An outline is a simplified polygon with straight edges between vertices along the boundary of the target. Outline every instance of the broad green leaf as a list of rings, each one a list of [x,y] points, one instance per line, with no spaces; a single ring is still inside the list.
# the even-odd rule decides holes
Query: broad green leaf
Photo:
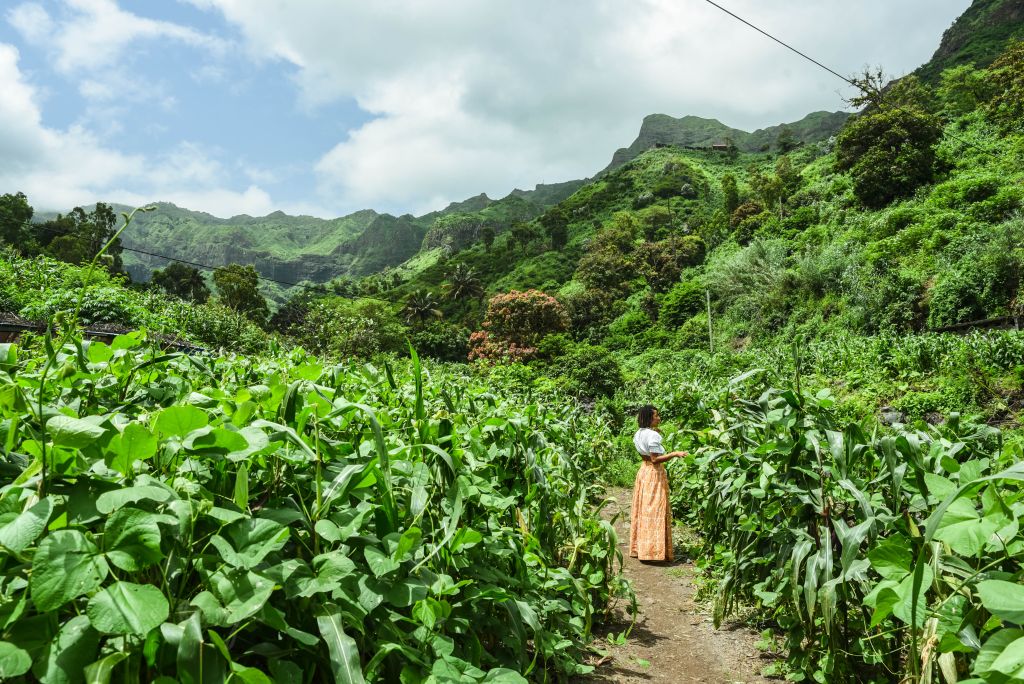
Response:
[[[417,527],[411,527],[402,533],[392,558],[398,562],[403,561],[408,554],[418,545],[422,537],[422,531]]]
[[[102,437],[106,433],[105,429],[91,422],[81,419],[63,415],[58,415],[49,419],[46,424],[47,431],[55,445],[73,448],[82,448],[91,444]]]
[[[164,556],[161,550],[161,535],[158,522],[177,522],[174,518],[153,513],[130,507],[124,507],[111,514],[105,523],[103,542],[107,557],[114,566],[129,572],[135,572],[159,562]]]
[[[249,473],[247,465],[242,463],[237,467],[233,496],[234,501],[236,506],[243,510],[248,510],[249,498]]]
[[[32,662],[31,658],[28,652],[6,641],[0,641],[0,678],[10,678],[17,677],[26,673],[31,668]]]
[[[399,563],[395,561],[377,547],[369,546],[364,548],[364,556],[369,566],[375,577],[380,577],[396,570],[400,567]]]
[[[884,578],[899,581],[908,574],[913,563],[913,558],[907,540],[901,537],[890,537],[870,550],[867,554],[873,569]]]
[[[110,347],[104,343],[99,341],[84,341],[82,345],[88,345],[86,352],[89,361],[93,363],[102,363],[108,361],[113,357],[113,353]]]
[[[136,461],[145,461],[150,459],[156,454],[158,446],[158,438],[144,426],[139,423],[134,422],[128,424],[120,434],[114,436],[110,443],[110,448],[116,455],[111,462],[111,467],[123,474],[131,474],[133,465]]]
[[[914,574],[909,574],[903,579],[895,590],[899,600],[893,607],[893,614],[905,623],[911,624],[914,616],[913,624],[923,624],[927,611],[926,593],[930,590],[934,578],[934,574],[930,566],[924,564],[922,581],[918,592],[916,616],[913,613],[913,588]]]
[[[1024,585],[998,580],[986,580],[978,583],[977,589],[981,602],[990,613],[1003,620],[1019,625],[1024,625]]]
[[[275,521],[261,518],[246,518],[231,525],[226,532],[229,540],[220,535],[215,535],[210,541],[220,552],[222,557],[228,564],[239,568],[252,569],[259,565],[268,555],[282,548],[289,537],[289,530]]]
[[[83,615],[77,615],[64,623],[47,649],[44,659],[39,660],[34,671],[39,680],[47,684],[69,684],[83,681],[83,672],[96,656],[99,646],[100,635],[91,626],[88,618]]]
[[[991,671],[996,660],[1009,645],[1024,638],[1024,630],[1016,629],[1002,629],[993,634],[985,643],[978,654],[972,666],[972,673],[980,675]]]
[[[933,538],[946,542],[958,554],[971,557],[977,556],[985,547],[992,535],[1008,522],[1003,516],[981,517],[972,501],[964,496],[955,500],[950,504],[941,520]]]
[[[181,625],[183,629],[177,652],[177,676],[182,684],[223,684],[228,676],[227,664],[217,650],[211,645],[203,642],[202,627],[199,614],[195,613]]]
[[[229,684],[240,682],[247,684],[274,684],[274,681],[258,669],[244,666],[234,663],[232,667],[232,673],[228,680]]]
[[[57,609],[76,597],[90,593],[98,588],[110,570],[96,545],[76,530],[59,530],[44,537],[35,554],[30,582],[30,589],[33,602],[39,612],[47,612]]]
[[[229,612],[221,604],[215,595],[209,591],[203,591],[198,594],[190,601],[190,605],[195,607],[201,612],[204,624],[214,626],[229,626],[231,623],[229,617]]]
[[[144,636],[164,622],[169,614],[169,604],[160,590],[155,586],[121,581],[106,587],[93,596],[87,605],[87,614],[91,623],[98,631],[108,634],[130,634]]]
[[[995,659],[990,666],[989,672],[999,672],[1011,678],[1012,680],[1019,681],[1024,678],[1024,636],[1009,643]]]
[[[162,410],[155,422],[155,428],[158,433],[165,436],[173,436],[184,437],[194,430],[205,427],[209,422],[209,417],[202,409],[189,405],[178,405]]]
[[[270,670],[274,680],[280,684],[303,684],[304,681],[301,668],[297,665],[289,660],[274,659],[270,661]]]
[[[426,598],[428,587],[418,580],[412,579],[405,579],[391,585],[386,597],[388,602],[392,605],[402,608],[407,607]]]
[[[336,684],[364,684],[365,680],[362,673],[357,645],[354,640],[344,632],[342,615],[336,609],[316,618],[320,632],[327,644],[330,655],[332,670]]]
[[[118,489],[101,494],[96,500],[96,509],[103,514],[109,514],[123,506],[141,501],[151,501],[162,503],[169,501],[174,495],[170,490],[154,485],[140,485],[136,486]]]
[[[20,553],[26,550],[42,533],[45,528],[53,509],[53,501],[48,497],[39,501],[5,525],[0,528],[0,545],[13,553]]]
[[[528,681],[516,671],[505,668],[496,668],[489,671],[482,681],[485,684],[528,684]]]
[[[317,576],[299,580],[297,585],[301,588],[297,595],[304,597],[312,596],[317,593],[332,592],[336,590],[342,580],[355,572],[356,567],[352,560],[340,551],[332,551],[318,556],[313,559],[313,570]]]
[[[453,555],[463,549],[472,547],[478,544],[483,538],[480,532],[470,528],[463,527],[459,529],[452,539],[450,551]]]
[[[226,454],[230,452],[239,452],[247,449],[250,445],[243,435],[238,432],[221,427],[215,428],[204,427],[189,434],[182,443],[185,449],[192,451]]]
[[[229,570],[225,568],[211,575],[208,584],[212,592],[228,612],[228,624],[238,623],[258,612],[271,596],[275,586],[274,582],[253,572],[239,569]]]

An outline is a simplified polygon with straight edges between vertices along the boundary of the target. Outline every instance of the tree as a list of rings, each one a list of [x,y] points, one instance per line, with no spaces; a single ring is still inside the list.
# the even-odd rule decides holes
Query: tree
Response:
[[[765,173],[758,167],[752,164],[748,169],[751,185],[765,207],[776,209],[782,200],[784,192],[782,181],[777,175],[769,173]]]
[[[117,231],[117,215],[111,207],[103,203],[97,203],[93,211],[88,213],[80,207],[76,207],[68,215],[58,215],[56,219],[39,224],[35,228],[36,239],[48,254],[59,260],[70,263],[79,264],[91,261],[108,242],[113,238]],[[105,253],[103,261],[110,272],[117,273],[122,272],[122,261],[121,256],[123,248],[119,237],[110,244]]]
[[[898,198],[909,196],[919,187],[934,179],[935,147],[942,134],[942,122],[934,113],[938,105],[933,92],[915,76],[907,76],[883,89],[884,77],[879,69],[854,80],[862,88],[862,94],[849,100],[855,106],[867,106],[865,110],[846,124],[836,139],[836,170],[850,172],[854,186],[854,193],[865,207],[881,208]]]
[[[511,235],[513,241],[524,251],[537,237],[537,232],[531,224],[524,222],[517,222],[512,226]]]
[[[539,222],[547,232],[550,239],[552,249],[560,251],[564,248],[568,240],[568,217],[564,210],[559,207],[550,210],[539,218]]]
[[[727,214],[731,215],[739,205],[740,201],[737,180],[733,174],[728,173],[723,175],[721,181],[722,189],[725,199],[725,209]]]
[[[1007,48],[990,66],[985,77],[985,85],[993,94],[985,106],[984,110],[987,117],[997,125],[1006,133],[1019,128],[1024,120],[1024,41],[1013,41]]]
[[[446,289],[446,297],[453,300],[474,299],[480,299],[484,293],[483,286],[473,269],[464,263],[459,263],[449,275],[449,282]]]
[[[947,69],[942,72],[937,93],[943,105],[943,113],[947,116],[953,118],[965,115],[977,109],[981,105],[988,102],[994,96],[988,76],[988,72],[974,68],[973,64],[968,64]]]
[[[402,313],[407,324],[419,326],[433,319],[440,319],[443,315],[437,304],[433,294],[424,289],[419,289],[408,296]]]
[[[30,235],[29,230],[34,211],[23,193],[19,192],[14,194],[5,194],[0,197],[0,240],[12,245],[24,251]]]
[[[783,154],[787,153],[798,147],[800,143],[797,139],[795,134],[791,128],[787,126],[783,126],[776,138],[776,149]]]
[[[644,276],[654,291],[665,291],[677,282],[684,268],[698,265],[704,260],[706,245],[701,238],[694,236],[672,236],[662,241],[646,243],[636,250],[633,265],[635,270]]]
[[[269,315],[269,309],[266,301],[258,290],[259,275],[252,265],[244,266],[237,264],[231,264],[214,270],[213,278],[221,302],[229,308],[244,315],[257,324],[264,325]]]
[[[496,235],[495,229],[489,225],[485,225],[480,230],[480,237],[485,247],[485,251],[489,251],[495,241]]]
[[[367,357],[384,352],[398,352],[406,348],[406,330],[390,304],[376,299],[362,299],[354,300],[329,296],[314,299],[305,304],[306,309],[301,318],[289,328],[289,333],[306,348],[318,353],[327,353],[340,357]]]
[[[784,156],[777,160],[775,167],[775,174],[778,179],[781,186],[782,194],[781,198],[783,202],[787,201],[799,188],[802,182],[802,177],[799,169],[794,166],[789,156]]]
[[[659,238],[668,230],[671,225],[673,216],[669,208],[661,204],[657,204],[645,208],[639,214],[640,219],[643,227],[643,233],[646,240],[653,241]]]
[[[920,186],[931,181],[934,175],[935,154],[934,147],[942,135],[941,123],[936,116],[917,107],[903,106],[899,108],[881,107],[857,117],[839,133],[836,148],[836,168],[840,171],[850,171],[853,181],[855,194],[863,205],[870,208],[882,208],[897,198],[909,196]]]
[[[199,270],[191,266],[177,262],[173,262],[163,269],[154,271],[152,277],[153,284],[161,288],[168,294],[182,299],[204,304],[210,296],[210,291]]]
[[[470,359],[478,358],[494,360],[505,358],[515,361],[526,360],[536,355],[538,342],[546,335],[566,330],[569,322],[565,309],[555,298],[533,289],[524,292],[514,291],[493,296],[489,301],[482,331],[475,332],[470,338]]]

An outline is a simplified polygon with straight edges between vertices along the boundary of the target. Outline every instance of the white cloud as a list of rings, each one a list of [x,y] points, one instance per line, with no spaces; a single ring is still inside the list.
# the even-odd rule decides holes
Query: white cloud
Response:
[[[65,211],[75,206],[101,201],[139,205],[158,200],[172,201],[187,207],[221,215],[244,213],[260,215],[274,211],[274,203],[268,193],[256,185],[237,191],[222,187],[226,174],[214,151],[208,150],[195,143],[182,143],[167,153],[149,158],[121,153],[105,145],[90,131],[80,126],[58,129],[43,125],[36,89],[25,78],[18,67],[19,53],[14,46],[0,43],[0,160],[0,192],[24,191],[36,209]]]
[[[165,39],[205,49],[215,53],[222,53],[226,48],[225,42],[221,39],[175,23],[150,19],[122,10],[114,0],[63,0],[67,12],[55,22],[38,3],[26,3],[15,7],[8,14],[8,20],[30,43],[43,44],[55,51],[55,65],[62,73],[73,74],[95,70],[115,65],[125,52],[154,39]]]
[[[330,149],[316,165],[322,197],[342,197],[347,209],[369,206],[401,209],[440,205],[484,190],[495,197],[522,186],[588,176],[605,165],[615,148],[630,143],[644,115],[657,112],[706,116],[749,129],[794,120],[814,110],[843,108],[840,81],[699,0],[604,0],[600,2],[553,2],[482,3],[475,0],[380,0],[356,4],[317,0],[286,4],[275,0],[190,0],[200,7],[219,9],[241,31],[254,58],[274,57],[292,65],[302,101],[308,108],[350,98],[376,117]],[[782,0],[731,0],[727,6],[847,74],[867,64],[883,64],[890,72],[905,73],[926,60],[936,48],[943,29],[969,5],[969,0],[938,0],[795,3]]]
[[[11,9],[8,13],[8,22],[30,42],[37,43],[44,41],[50,34],[54,27],[53,22],[46,10],[39,4],[33,2],[28,2]]]

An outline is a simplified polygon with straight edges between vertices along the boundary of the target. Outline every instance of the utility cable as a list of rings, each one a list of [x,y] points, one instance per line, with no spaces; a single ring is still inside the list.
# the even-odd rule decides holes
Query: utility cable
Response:
[[[920,116],[920,112],[914,112],[899,105],[887,103],[883,100],[881,91],[873,91],[867,87],[840,73],[807,54],[712,0],[703,0],[707,3],[799,56],[856,88],[870,97],[877,98],[875,104],[880,107],[888,107],[916,117]],[[993,153],[991,149],[983,148],[972,142],[943,130],[943,135],[989,155]]]

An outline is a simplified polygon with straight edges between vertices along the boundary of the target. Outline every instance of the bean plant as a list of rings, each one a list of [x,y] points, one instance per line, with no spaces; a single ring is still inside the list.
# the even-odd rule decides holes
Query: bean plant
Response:
[[[620,597],[628,597],[613,527],[596,514],[595,448],[610,441],[607,427],[567,403],[540,405],[497,395],[462,371],[439,367],[428,373],[415,358],[394,364],[328,364],[297,349],[266,358],[229,355],[200,357],[162,351],[142,331],[119,336],[109,345],[70,335],[47,339],[29,349],[0,344],[0,678],[16,681],[73,682],[492,682],[561,681],[589,670],[581,663],[594,625]]]

